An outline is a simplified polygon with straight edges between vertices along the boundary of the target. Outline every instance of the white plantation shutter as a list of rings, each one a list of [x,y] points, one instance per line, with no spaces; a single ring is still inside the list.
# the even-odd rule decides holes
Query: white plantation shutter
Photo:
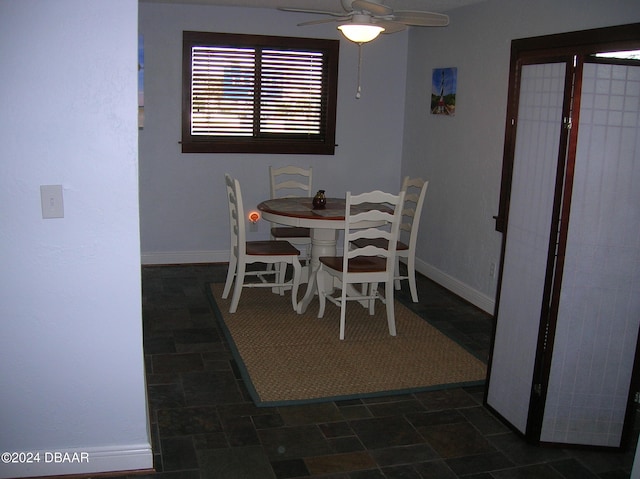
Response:
[[[232,152],[333,154],[335,146],[335,117],[337,98],[337,71],[339,42],[335,40],[308,39],[246,35],[184,32],[182,142],[183,152]]]
[[[323,54],[316,52],[309,52],[264,50],[261,58],[260,115],[260,133],[292,133],[312,135],[318,135],[322,132],[323,98]]]
[[[192,50],[191,135],[253,136],[253,116],[255,92],[255,49],[245,48],[194,46]]]

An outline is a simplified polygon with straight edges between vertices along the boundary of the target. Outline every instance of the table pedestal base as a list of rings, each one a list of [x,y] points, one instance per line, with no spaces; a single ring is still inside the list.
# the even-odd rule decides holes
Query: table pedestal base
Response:
[[[338,230],[332,229],[313,228],[311,232],[311,258],[308,267],[308,278],[307,289],[303,298],[298,305],[298,313],[303,313],[306,309],[314,294],[317,293],[315,273],[319,267],[319,258],[323,256],[336,256],[337,252],[336,246],[338,235]],[[333,278],[323,275],[323,277],[318,279],[324,281],[325,290],[329,292],[333,291]]]
[[[319,258],[323,256],[336,256],[337,252],[336,246],[338,235],[338,230],[330,229],[322,229],[316,228],[311,230],[311,271],[314,271],[319,265]]]

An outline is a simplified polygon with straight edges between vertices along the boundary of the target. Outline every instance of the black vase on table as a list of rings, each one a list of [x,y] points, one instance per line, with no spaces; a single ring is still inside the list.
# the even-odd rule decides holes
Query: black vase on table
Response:
[[[326,205],[326,201],[325,190],[319,190],[314,197],[312,201],[313,209],[324,209]]]

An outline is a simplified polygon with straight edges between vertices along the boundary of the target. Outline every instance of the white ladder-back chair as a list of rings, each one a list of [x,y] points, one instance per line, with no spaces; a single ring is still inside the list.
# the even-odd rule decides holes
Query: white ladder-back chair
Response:
[[[288,242],[271,240],[261,241],[246,241],[246,230],[244,209],[239,181],[226,174],[225,178],[229,208],[231,247],[228,271],[222,297],[227,298],[235,278],[235,285],[229,312],[235,314],[243,287],[278,287],[281,295],[286,287],[291,289],[293,310],[297,310],[297,294],[301,277],[301,265],[298,258],[300,251]],[[269,265],[278,264],[280,267],[272,270],[246,271],[247,264],[261,263]],[[287,264],[291,264],[293,268],[293,279],[285,282]],[[245,279],[249,276],[257,276],[261,282],[246,283]],[[274,279],[271,283],[263,278],[268,275],[273,275]]]
[[[269,166],[270,180],[270,193],[272,199],[278,198],[295,197],[312,197],[312,167],[307,169],[295,166],[287,166],[276,168]],[[291,227],[278,225],[271,228],[271,237],[275,240],[283,240],[288,241],[296,246],[300,246],[305,252],[305,258],[309,259],[309,250],[311,242],[310,228],[298,227]]]
[[[420,220],[426,193],[429,183],[421,178],[411,178],[408,176],[404,178],[401,190],[405,192],[405,195],[399,234],[396,250],[395,279],[395,287],[398,291],[401,287],[400,280],[408,280],[413,303],[418,301],[415,271],[415,254]],[[362,239],[355,242],[357,247],[363,247],[369,244],[375,244],[384,248],[384,242]],[[407,266],[407,275],[401,275],[399,266],[400,258],[405,258]]]
[[[375,300],[380,298],[386,305],[386,312],[389,332],[391,336],[396,336],[396,329],[394,311],[394,273],[396,242],[399,230],[404,192],[396,195],[379,191],[374,191],[357,195],[346,194],[344,245],[344,255],[340,257],[319,257],[320,264],[312,281],[317,283],[320,306],[318,316],[323,318],[326,299],[340,307],[340,326],[339,337],[342,341],[345,337],[347,301],[354,300],[368,302],[369,314],[373,316]],[[340,295],[330,296],[325,290],[325,283],[322,279],[323,273],[340,280]],[[364,248],[353,247],[356,241],[362,238],[370,240],[379,238],[385,241],[385,248],[367,244]],[[306,294],[298,312],[304,311],[310,299]],[[385,293],[382,297],[378,290],[378,283],[385,283]],[[367,285],[360,294],[352,284]],[[363,203],[367,203],[365,209]]]

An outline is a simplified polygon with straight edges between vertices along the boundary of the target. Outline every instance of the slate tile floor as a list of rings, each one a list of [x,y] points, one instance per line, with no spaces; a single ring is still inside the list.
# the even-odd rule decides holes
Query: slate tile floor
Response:
[[[227,344],[216,323],[205,295],[207,283],[224,281],[226,264],[143,267],[143,301],[144,345],[156,473],[140,477],[200,479],[274,479],[297,478],[356,479],[452,479],[629,478],[636,441],[626,453],[536,447],[528,444],[494,417],[482,406],[483,387],[462,388],[402,396],[273,408],[259,408],[253,405],[238,374]],[[488,356],[492,318],[421,276],[418,285],[420,302],[414,309],[467,347],[483,357]],[[399,295],[410,301],[406,286]]]

